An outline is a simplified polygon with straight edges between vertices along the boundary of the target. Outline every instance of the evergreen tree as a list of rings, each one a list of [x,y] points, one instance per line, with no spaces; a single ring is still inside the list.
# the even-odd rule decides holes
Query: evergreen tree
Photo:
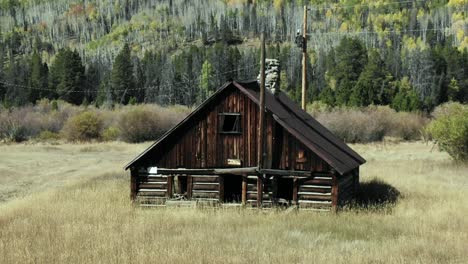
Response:
[[[85,96],[84,89],[85,91],[85,68],[82,63],[81,58],[77,51],[72,51],[69,49],[61,49],[57,55],[55,61],[51,67],[49,78],[49,88],[55,90],[55,95],[49,95],[49,97],[56,97],[73,104],[81,104]]]
[[[422,106],[421,102],[418,96],[407,77],[405,77],[397,83],[398,92],[395,96],[391,105],[395,110],[400,111],[414,111],[421,110]]]
[[[357,39],[344,37],[331,55],[334,58],[329,58],[327,65],[329,68],[327,74],[332,81],[336,83],[336,90],[335,92],[337,105],[347,105],[352,91],[359,77],[367,62],[367,52],[363,44]]]
[[[391,102],[392,94],[392,90],[389,84],[391,80],[390,73],[386,71],[384,63],[379,54],[376,50],[371,50],[369,56],[369,61],[360,75],[351,95],[349,104],[352,106],[367,106],[371,104],[388,104]]]
[[[29,85],[31,89],[30,90],[28,96],[29,102],[35,103],[38,100],[48,95],[48,69],[47,64],[43,64],[40,55],[35,51],[32,56],[31,61],[31,73]]]
[[[80,57],[77,51],[72,51],[68,49],[65,52],[65,60],[63,65],[63,69],[61,70],[60,81],[57,87],[57,93],[59,98],[64,100],[70,103],[79,105],[83,101],[85,93],[83,92],[84,88],[84,75],[85,69],[83,65]]]
[[[334,106],[335,104],[335,96],[334,91],[330,88],[332,87],[327,86],[326,88],[322,90],[319,96],[320,101],[330,106]]]
[[[133,73],[133,67],[131,59],[131,53],[129,45],[126,43],[116,58],[113,65],[110,82],[111,84],[113,99],[116,102],[123,104],[127,104],[129,100],[133,95],[135,86],[135,81]]]

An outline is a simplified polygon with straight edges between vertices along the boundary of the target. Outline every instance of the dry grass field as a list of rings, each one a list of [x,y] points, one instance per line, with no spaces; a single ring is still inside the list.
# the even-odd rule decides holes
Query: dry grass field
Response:
[[[468,263],[468,166],[455,164],[444,154],[422,143],[416,143],[353,145],[368,161],[361,171],[363,186],[371,201],[377,201],[383,191],[394,188],[401,194],[394,205],[388,204],[343,210],[337,214],[328,213],[269,211],[264,212],[234,209],[143,209],[133,207],[129,201],[129,179],[121,167],[148,144],[133,145],[121,143],[105,143],[81,145],[0,145],[0,201],[0,254],[0,263],[262,263]]]

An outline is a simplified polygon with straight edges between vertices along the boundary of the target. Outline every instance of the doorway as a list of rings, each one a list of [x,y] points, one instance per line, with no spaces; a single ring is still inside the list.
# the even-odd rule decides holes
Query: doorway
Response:
[[[227,175],[223,177],[224,179],[224,202],[227,203],[241,203],[242,199],[242,177],[237,175]]]
[[[277,199],[283,199],[290,203],[293,199],[294,180],[292,178],[288,178],[278,177],[277,182]]]

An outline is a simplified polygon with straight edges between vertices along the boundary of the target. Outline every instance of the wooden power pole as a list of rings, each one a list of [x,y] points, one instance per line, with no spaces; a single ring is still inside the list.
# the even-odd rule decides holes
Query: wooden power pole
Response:
[[[307,6],[304,6],[303,27],[302,33],[303,37],[302,50],[303,54],[302,59],[302,110],[306,110],[306,97],[307,77]]]
[[[266,58],[265,49],[265,36],[262,32],[261,39],[261,57],[260,80],[260,104],[259,108],[260,112],[259,114],[260,122],[259,126],[258,145],[258,154],[257,158],[258,168],[260,169],[264,168],[264,154],[265,148],[264,144],[265,140],[264,141],[265,131],[265,78],[265,56]],[[260,208],[262,204],[263,194],[263,175],[258,175],[257,186],[257,206]]]

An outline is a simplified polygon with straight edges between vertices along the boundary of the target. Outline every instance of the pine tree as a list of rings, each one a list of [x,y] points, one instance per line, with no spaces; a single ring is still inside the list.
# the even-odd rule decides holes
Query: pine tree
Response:
[[[391,105],[395,110],[400,111],[414,111],[421,110],[422,104],[418,96],[407,77],[403,77],[397,84],[398,88],[398,92],[395,96]]]
[[[57,87],[57,93],[59,98],[64,100],[70,103],[78,105],[82,103],[85,94],[83,93],[84,87],[84,75],[85,69],[81,61],[81,57],[79,55],[77,51],[72,51],[68,49],[65,52],[63,68],[61,71],[60,81]]]
[[[347,105],[349,101],[352,91],[359,77],[367,62],[367,52],[360,40],[344,37],[333,53],[334,57],[327,60],[335,63],[327,63],[329,70],[326,74],[337,83],[335,92],[337,105]]]
[[[82,63],[81,58],[77,51],[72,51],[69,49],[61,49],[57,55],[55,61],[50,70],[49,83],[49,88],[55,90],[55,95],[61,99],[74,104],[81,104],[85,96],[84,89],[85,91],[85,68]],[[53,95],[48,96],[52,97]]]
[[[135,87],[135,81],[133,73],[133,67],[131,59],[131,53],[129,45],[126,43],[116,58],[113,65],[110,82],[111,84],[113,99],[116,102],[123,104],[127,104],[129,100],[133,95],[133,90]]]
[[[321,92],[319,96],[320,101],[330,106],[334,106],[335,104],[335,95],[333,90],[328,86],[326,86]]]
[[[392,95],[391,87],[389,85],[391,80],[390,73],[385,68],[384,63],[379,54],[376,50],[372,50],[369,55],[369,60],[363,71],[362,71],[350,97],[349,105],[354,106],[367,106],[371,104],[386,104],[390,103]]]
[[[29,92],[28,97],[29,102],[35,103],[38,100],[44,97],[49,93],[47,92],[48,86],[48,69],[47,64],[43,64],[40,55],[35,51],[32,56],[31,61],[31,72],[30,81],[29,85],[31,88]]]

